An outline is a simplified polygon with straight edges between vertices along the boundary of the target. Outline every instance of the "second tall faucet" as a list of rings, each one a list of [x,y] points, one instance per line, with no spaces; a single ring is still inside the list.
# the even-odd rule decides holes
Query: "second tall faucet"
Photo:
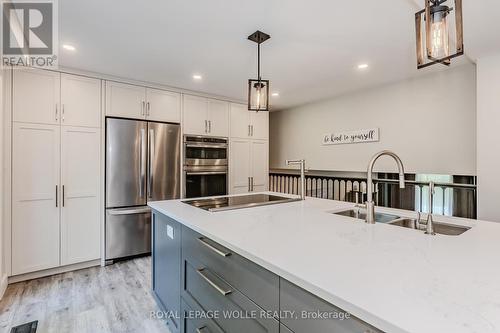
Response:
[[[299,160],[286,160],[286,164],[289,165],[300,165],[300,188],[301,188],[300,192],[300,196],[301,200],[305,200],[305,191],[306,193],[305,186],[305,162],[304,158]]]

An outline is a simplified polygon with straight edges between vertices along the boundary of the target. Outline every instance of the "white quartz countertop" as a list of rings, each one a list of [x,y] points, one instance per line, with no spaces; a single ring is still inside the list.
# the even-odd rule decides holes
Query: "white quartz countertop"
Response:
[[[178,200],[151,202],[149,206],[245,257],[378,328],[387,332],[436,332],[443,333],[476,332],[481,333],[500,332],[500,224],[473,220],[442,218],[449,222],[473,227],[461,236],[427,236],[423,232],[379,223],[372,225],[347,217],[331,214],[331,212],[353,207],[352,203],[312,198],[302,201],[221,212],[210,212],[188,205]],[[406,216],[414,216],[413,212],[388,209],[381,209],[377,211],[393,212]]]

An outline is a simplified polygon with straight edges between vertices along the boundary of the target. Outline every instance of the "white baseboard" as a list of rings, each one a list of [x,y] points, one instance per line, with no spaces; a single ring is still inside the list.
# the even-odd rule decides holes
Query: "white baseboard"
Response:
[[[2,299],[5,292],[7,288],[8,284],[8,279],[7,274],[5,274],[1,277],[0,284],[0,300]]]
[[[43,277],[68,272],[100,265],[101,263],[100,259],[95,260],[74,264],[40,271],[22,274],[8,277],[8,282],[9,284]]]

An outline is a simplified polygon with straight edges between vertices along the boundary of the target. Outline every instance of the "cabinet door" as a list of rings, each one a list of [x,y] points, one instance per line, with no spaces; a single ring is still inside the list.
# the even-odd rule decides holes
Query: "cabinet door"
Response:
[[[55,72],[36,69],[17,69],[13,71],[13,98],[12,102],[13,110],[13,121],[46,124],[58,124],[60,121],[60,74]]]
[[[147,88],[146,92],[147,96],[147,118],[150,120],[168,122],[180,123],[181,117],[181,95],[178,93],[156,89]]]
[[[183,113],[184,127],[184,133],[187,134],[200,135],[204,135],[208,134],[208,102],[206,98],[188,95],[184,95]]]
[[[222,101],[212,99],[208,99],[208,106],[209,134],[214,136],[225,137],[229,137],[229,103]]]
[[[296,317],[292,316],[284,316],[281,321],[281,324],[285,325],[294,332],[320,333],[329,332],[356,333],[381,333],[383,332],[357,318],[352,315],[346,316],[346,312],[339,308],[310,293],[286,280],[281,278],[280,281],[280,310],[284,313],[291,313],[300,314]],[[313,313],[337,314],[339,316],[326,319],[310,318],[304,318],[300,316],[302,312]]]
[[[64,125],[75,126],[100,127],[101,119],[100,120],[101,100],[101,80],[75,75],[65,74],[61,74],[61,123]]]
[[[230,106],[230,136],[240,138],[248,138],[250,135],[250,113],[247,109],[246,105],[231,103]]]
[[[110,81],[106,81],[106,115],[120,117],[136,119],[145,119],[146,103],[146,89],[145,87],[126,84]]]
[[[60,169],[60,125],[49,125],[14,123],[13,128],[12,190],[12,271],[13,275],[21,274],[59,266],[59,245],[60,196],[61,190],[59,181]]]
[[[65,265],[92,260],[100,258],[100,197],[99,193],[100,183],[100,129],[80,127],[63,127],[62,131],[61,158],[61,184],[62,188],[61,197],[61,205],[62,209],[61,218],[61,263]]]
[[[232,194],[241,193],[245,193],[249,191],[249,177],[251,176],[250,169],[250,140],[240,139],[232,139],[230,142],[230,162],[229,166],[230,180],[230,188]]]
[[[153,217],[153,291],[156,297],[160,301],[160,306],[163,311],[171,311],[176,314],[180,314],[181,272],[181,228],[179,223],[161,214],[154,212]],[[180,322],[179,318],[171,317],[167,323],[172,332],[177,332],[180,330]]]
[[[267,140],[269,137],[269,112],[262,111],[260,112],[251,111],[250,114],[250,122],[252,127],[251,134],[252,139],[258,139]]]
[[[268,141],[251,141],[251,177],[253,177],[253,191],[267,191],[268,177],[269,176],[268,169]]]

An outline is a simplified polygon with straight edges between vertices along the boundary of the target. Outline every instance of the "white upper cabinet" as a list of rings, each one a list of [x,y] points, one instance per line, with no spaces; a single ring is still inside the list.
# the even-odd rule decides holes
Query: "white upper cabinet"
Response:
[[[184,95],[183,116],[184,133],[195,135],[206,135],[224,137],[228,137],[229,133],[229,103],[223,101],[190,95]]]
[[[249,112],[246,105],[231,103],[230,106],[230,136],[240,138],[246,138],[250,137],[250,117]]]
[[[120,117],[136,119],[145,119],[146,115],[146,88],[142,86],[138,86],[110,81],[106,81],[106,115]]]
[[[230,108],[230,113],[231,137],[244,138],[248,138],[266,140],[269,138],[269,112],[262,112],[248,111],[247,106],[241,104],[231,103]]]
[[[183,120],[184,132],[185,134],[204,135],[208,134],[208,123],[207,119],[208,111],[208,102],[206,98],[199,97],[190,95],[183,95]]]
[[[12,159],[12,274],[15,275],[59,266],[60,197],[61,189],[59,180],[60,170],[60,126],[28,123],[14,123],[12,135],[13,148]]]
[[[228,137],[229,135],[229,104],[228,102],[212,99],[208,99],[208,118],[207,116],[208,124],[208,134],[213,136]]]
[[[157,121],[179,123],[181,119],[181,95],[178,93],[157,89],[110,81],[106,81],[106,115],[111,116],[135,119],[145,119]]]
[[[60,102],[60,74],[57,72],[35,69],[15,69],[13,72],[13,97],[12,101],[13,113],[13,121],[46,124],[59,124],[61,113],[59,102]]]
[[[265,111],[257,112],[251,110],[250,115],[251,137],[254,139],[269,140],[269,112]]]
[[[17,122],[48,124],[58,124],[74,126],[100,127],[101,93],[101,80],[77,75],[68,74],[36,69],[15,69],[13,76],[13,120]]]
[[[66,74],[61,74],[61,124],[72,126],[99,127],[101,122],[100,116],[101,104],[101,80],[82,76]]]
[[[147,119],[158,121],[180,123],[181,119],[181,94],[157,89],[147,88],[146,91],[146,109]]]
[[[61,136],[61,241],[61,265],[65,265],[92,260],[100,258],[100,129],[94,128],[75,127],[63,126]]]

